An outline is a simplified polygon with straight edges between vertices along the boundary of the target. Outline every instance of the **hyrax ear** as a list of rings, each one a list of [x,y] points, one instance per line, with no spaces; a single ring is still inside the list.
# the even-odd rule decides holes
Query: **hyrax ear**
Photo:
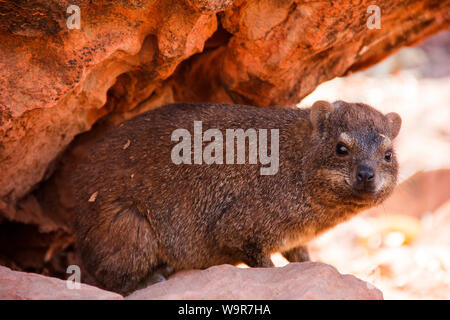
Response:
[[[318,128],[323,121],[327,119],[332,112],[334,111],[334,107],[328,102],[327,101],[319,100],[314,103],[311,108],[310,115],[310,119],[312,124],[314,128]]]
[[[395,112],[391,112],[391,113],[386,114],[386,117],[388,124],[390,135],[391,138],[393,139],[397,136],[399,132],[401,127],[402,121],[401,117],[396,113]]]

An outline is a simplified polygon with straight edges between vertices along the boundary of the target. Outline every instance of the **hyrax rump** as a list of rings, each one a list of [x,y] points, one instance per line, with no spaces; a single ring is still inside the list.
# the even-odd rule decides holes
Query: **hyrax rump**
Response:
[[[384,115],[368,105],[356,103],[318,101],[309,109],[262,108],[239,105],[211,104],[172,104],[147,112],[109,129],[92,144],[86,157],[75,165],[69,181],[76,193],[77,205],[75,219],[76,240],[85,268],[106,289],[124,293],[129,293],[164,271],[207,267],[219,264],[244,262],[252,267],[273,267],[269,254],[279,251],[291,262],[308,260],[305,244],[319,234],[363,210],[381,203],[392,192],[397,180],[398,165],[392,142],[400,130],[401,118],[395,112]],[[173,130],[183,128],[193,133],[194,121],[202,121],[203,132],[211,128],[219,129],[225,138],[227,129],[279,129],[279,171],[272,175],[261,175],[261,164],[249,164],[247,153],[245,164],[175,164],[171,159],[172,148],[180,142],[171,140]],[[268,150],[273,145],[267,141]]]

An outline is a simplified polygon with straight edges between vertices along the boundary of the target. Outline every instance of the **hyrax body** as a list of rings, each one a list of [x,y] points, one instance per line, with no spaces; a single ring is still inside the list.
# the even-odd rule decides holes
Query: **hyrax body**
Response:
[[[106,289],[127,293],[146,283],[161,271],[203,268],[219,264],[244,262],[252,267],[272,267],[271,253],[281,251],[289,261],[303,261],[308,259],[305,244],[320,233],[351,217],[360,211],[381,203],[392,191],[396,183],[398,167],[392,144],[400,129],[401,119],[396,113],[384,115],[366,104],[338,101],[333,104],[319,100],[309,109],[260,108],[238,105],[206,104],[172,104],[140,115],[106,131],[92,146],[88,155],[75,166],[69,182],[76,191],[77,204],[75,221],[77,245],[81,252],[84,265],[92,276]],[[175,164],[172,158],[172,150],[180,141],[172,141],[172,133],[181,127],[194,134],[194,121],[202,121],[202,131],[212,128],[221,130],[225,141],[226,129],[279,129],[279,169],[275,174],[261,175],[261,164],[250,164],[247,145],[245,164],[226,164],[224,146],[224,164],[183,164]],[[268,150],[273,145],[268,134]]]

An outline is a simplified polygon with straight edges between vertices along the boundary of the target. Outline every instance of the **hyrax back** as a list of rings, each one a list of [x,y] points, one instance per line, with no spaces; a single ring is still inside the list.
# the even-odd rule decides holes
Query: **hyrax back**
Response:
[[[106,289],[127,293],[137,288],[161,270],[177,270],[208,267],[216,264],[244,262],[253,267],[271,267],[270,253],[281,250],[290,261],[302,261],[308,258],[304,245],[313,237],[362,210],[381,203],[392,191],[397,179],[397,160],[391,144],[400,129],[401,119],[396,113],[384,115],[369,106],[338,101],[332,104],[319,100],[309,109],[258,108],[249,106],[214,104],[172,104],[140,115],[106,131],[92,146],[88,155],[75,166],[70,181],[76,191],[77,206],[75,222],[77,241],[86,268]],[[249,145],[245,145],[246,156],[243,164],[225,164],[227,148],[225,141],[228,129],[256,129],[268,129],[267,155],[279,153],[279,167],[270,174],[261,175],[261,164],[250,163]],[[174,163],[172,152],[179,141],[172,141],[172,133],[179,128],[194,134],[194,121],[202,121],[202,132],[214,128],[223,133],[223,164],[207,164],[200,158],[195,159],[193,137],[192,154],[184,155],[191,160],[191,164]],[[269,135],[276,130],[280,133],[278,137]],[[201,148],[205,148],[210,142],[204,141]],[[277,138],[279,151],[273,146]]]

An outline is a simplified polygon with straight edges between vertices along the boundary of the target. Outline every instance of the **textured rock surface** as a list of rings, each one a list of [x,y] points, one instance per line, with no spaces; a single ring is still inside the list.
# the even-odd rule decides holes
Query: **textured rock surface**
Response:
[[[0,182],[0,208],[8,218],[14,218],[15,212],[9,206],[43,178],[50,163],[68,144],[76,134],[88,130],[97,119],[110,112],[112,108],[122,108],[107,103],[107,92],[116,82],[116,90],[111,96],[117,95],[117,91],[123,93],[122,101],[131,109],[139,102],[149,97],[158,87],[161,81],[173,73],[177,64],[191,55],[202,50],[204,43],[213,33],[217,26],[217,17],[208,11],[203,13],[180,1],[104,1],[94,4],[90,1],[78,1],[81,12],[81,30],[66,28],[66,20],[69,16],[66,12],[67,1],[46,1],[0,2],[0,39],[3,44],[0,53],[0,171],[2,175]],[[123,82],[127,83],[126,94],[120,89]]]
[[[449,25],[448,1],[407,1],[400,4],[385,0],[376,2],[381,7],[382,19],[381,30],[366,28],[367,8],[373,1],[251,1],[235,0],[199,1],[195,0],[175,1],[104,0],[95,2],[84,0],[77,2],[81,10],[81,30],[66,28],[66,1],[58,0],[47,1],[29,0],[20,2],[0,1],[0,42],[0,154],[0,214],[11,220],[40,223],[40,217],[31,217],[15,208],[16,201],[25,195],[52,170],[51,164],[77,134],[89,130],[98,119],[110,114],[115,121],[174,100],[240,102],[264,106],[296,103],[323,81],[363,68],[380,60],[402,46],[411,44]]]
[[[127,299],[382,299],[383,295],[379,290],[370,284],[350,275],[342,275],[333,267],[321,263],[307,262],[305,263],[293,263],[281,268],[254,268],[248,269],[234,267],[230,265],[215,266],[201,271],[189,271],[177,274],[168,280],[137,291],[127,297]]]
[[[80,289],[67,289],[66,281],[31,273],[13,271],[8,268],[0,266],[0,300],[10,299],[33,300],[43,300],[47,299],[60,300],[79,299],[90,300],[99,299],[108,300],[112,299],[116,300],[124,298],[121,295],[96,288],[82,283]]]

